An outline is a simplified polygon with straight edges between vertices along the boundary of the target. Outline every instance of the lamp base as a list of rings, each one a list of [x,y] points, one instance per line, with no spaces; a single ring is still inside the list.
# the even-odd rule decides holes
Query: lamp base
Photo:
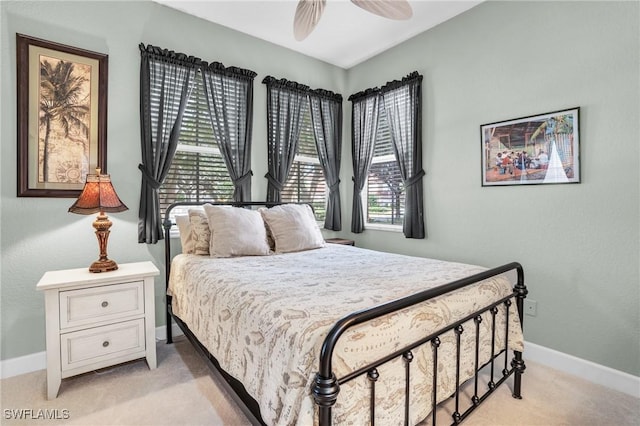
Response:
[[[118,269],[116,262],[107,258],[107,246],[108,238],[110,233],[109,229],[112,225],[112,223],[104,213],[105,212],[100,212],[93,224],[96,231],[95,233],[97,237],[99,245],[100,253],[99,259],[92,263],[89,269],[90,272],[95,273],[106,272],[116,270]]]
[[[106,272],[116,270],[119,268],[116,262],[110,259],[104,260],[98,260],[92,263],[89,269],[90,272],[95,273]]]

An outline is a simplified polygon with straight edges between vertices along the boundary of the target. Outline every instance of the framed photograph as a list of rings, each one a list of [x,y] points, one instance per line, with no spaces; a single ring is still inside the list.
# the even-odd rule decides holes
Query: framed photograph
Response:
[[[541,184],[580,183],[579,144],[579,107],[575,108],[488,124],[481,125],[482,163],[482,186]]]
[[[17,69],[17,125],[18,131],[17,192],[19,197],[78,197],[83,187],[87,173],[94,173],[97,166],[106,174],[106,152],[108,61],[107,55],[76,48],[22,35],[16,33]]]

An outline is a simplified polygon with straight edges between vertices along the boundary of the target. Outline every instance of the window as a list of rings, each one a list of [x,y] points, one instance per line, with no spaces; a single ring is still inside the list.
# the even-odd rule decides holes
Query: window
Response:
[[[300,202],[312,204],[315,214],[316,220],[320,221],[324,221],[326,210],[326,206],[328,191],[321,166],[319,161],[315,139],[312,125],[310,108],[308,108],[302,119],[300,134],[297,150],[287,181],[281,193],[281,200],[284,202]]]
[[[353,102],[353,149],[355,193],[351,228],[354,233],[363,232],[367,226],[380,229],[389,228],[402,231],[407,238],[424,238],[423,183],[421,128],[421,86],[422,76],[415,71],[400,81],[396,80],[388,83],[380,89],[368,89],[350,96],[349,100]]]
[[[213,136],[202,75],[198,70],[194,84],[184,115],[179,138],[179,143],[171,167],[165,180],[158,191],[161,212],[165,210],[169,205],[175,202],[193,201],[197,202],[206,200],[217,201],[232,201],[234,188],[224,161]],[[157,96],[152,96],[152,106],[157,108],[158,102]],[[176,208],[171,215],[181,214]]]
[[[389,125],[384,109],[380,102],[378,129],[375,140],[374,152],[372,162],[368,172],[367,181],[363,195],[367,201],[362,203],[366,208],[366,223],[370,225],[395,225],[402,226],[404,217],[405,197],[404,187],[398,163],[394,154]]]

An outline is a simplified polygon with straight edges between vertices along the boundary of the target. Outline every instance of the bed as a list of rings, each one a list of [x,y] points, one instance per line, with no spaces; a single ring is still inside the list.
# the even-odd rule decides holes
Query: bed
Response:
[[[167,300],[167,343],[172,341],[170,324],[172,318],[234,392],[252,423],[273,425],[386,424],[436,424],[435,407],[447,399],[452,405],[450,422],[460,423],[497,387],[513,375],[513,397],[521,398],[521,376],[525,368],[523,359],[522,308],[527,293],[520,264],[514,263],[491,269],[470,265],[373,251],[344,245],[325,244],[308,206],[259,203],[207,203],[204,214],[191,203],[175,203],[165,212]],[[187,252],[171,255],[171,210],[189,207],[189,226],[181,230],[181,241]],[[241,239],[242,251],[219,241]],[[471,384],[467,405],[463,402],[466,393],[460,390],[464,383]],[[198,236],[197,228],[210,231],[208,240]],[[479,378],[481,369],[489,370],[485,385]],[[300,250],[299,241],[307,239],[311,248]],[[295,238],[282,238],[283,233],[292,232]],[[508,363],[507,351],[513,351],[513,359]]]

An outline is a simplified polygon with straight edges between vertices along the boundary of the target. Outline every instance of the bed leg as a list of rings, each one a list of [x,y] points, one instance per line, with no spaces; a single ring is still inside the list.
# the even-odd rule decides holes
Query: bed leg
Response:
[[[521,387],[522,375],[526,368],[524,360],[522,358],[522,352],[514,351],[514,357],[511,364],[514,370],[514,386],[512,396],[517,399],[522,399],[521,392]]]
[[[170,344],[173,343],[172,336],[172,326],[171,315],[169,309],[170,304],[171,302],[169,297],[167,297],[166,321],[166,344]]]
[[[516,303],[521,326],[524,331],[524,300],[528,293],[528,291],[524,282],[524,275],[522,267],[517,267],[517,282],[514,287],[514,291],[516,294]],[[526,368],[524,361],[522,357],[522,352],[514,351],[514,357],[511,363],[511,366],[514,371],[514,387],[512,395],[515,398],[522,399],[521,392],[521,385],[522,375]]]
[[[315,401],[318,407],[319,413],[318,417],[320,426],[331,426],[332,422],[332,407],[335,403],[340,390],[335,374],[328,378],[317,374],[315,378],[315,382],[312,388],[312,393]]]

